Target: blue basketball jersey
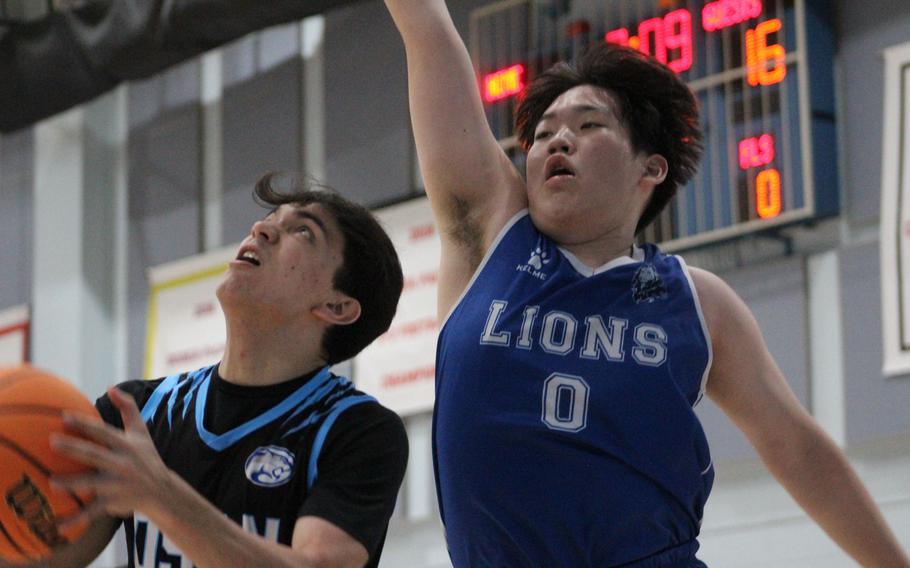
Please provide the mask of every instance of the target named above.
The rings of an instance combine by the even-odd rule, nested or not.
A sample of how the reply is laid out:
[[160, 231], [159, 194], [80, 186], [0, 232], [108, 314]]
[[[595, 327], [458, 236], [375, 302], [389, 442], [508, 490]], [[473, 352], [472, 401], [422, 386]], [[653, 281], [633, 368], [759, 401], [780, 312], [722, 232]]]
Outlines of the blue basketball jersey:
[[536, 229], [525, 210], [508, 222], [440, 331], [437, 356], [437, 395], [433, 436], [438, 495], [450, 554], [455, 567], [705, 566], [694, 558], [703, 508], [713, 481], [713, 470], [705, 436], [693, 408], [702, 395], [711, 359], [710, 342], [691, 279], [683, 261], [648, 245], [593, 271]]

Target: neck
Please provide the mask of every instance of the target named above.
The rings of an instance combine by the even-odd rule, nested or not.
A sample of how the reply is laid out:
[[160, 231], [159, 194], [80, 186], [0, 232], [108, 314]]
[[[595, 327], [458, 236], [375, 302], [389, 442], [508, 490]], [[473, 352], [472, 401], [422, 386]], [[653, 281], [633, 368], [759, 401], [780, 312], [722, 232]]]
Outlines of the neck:
[[253, 386], [266, 386], [291, 380], [326, 364], [321, 355], [321, 340], [324, 329], [299, 329], [270, 322], [227, 317], [227, 338], [224, 354], [219, 367], [219, 374], [226, 381], [237, 384]]

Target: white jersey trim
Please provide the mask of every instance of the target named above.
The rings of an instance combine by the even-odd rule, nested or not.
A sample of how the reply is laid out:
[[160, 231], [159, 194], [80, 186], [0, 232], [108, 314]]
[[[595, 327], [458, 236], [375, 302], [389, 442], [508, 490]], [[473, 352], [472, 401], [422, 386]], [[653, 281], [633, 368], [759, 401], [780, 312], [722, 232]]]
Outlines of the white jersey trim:
[[644, 251], [639, 247], [633, 246], [632, 256], [624, 255], [613, 259], [598, 267], [594, 268], [587, 265], [571, 252], [559, 245], [558, 248], [574, 269], [582, 276], [589, 277], [602, 273], [617, 267], [644, 261]]
[[441, 323], [439, 328], [441, 333], [447, 322], [460, 305], [470, 290], [505, 235], [512, 227], [515, 223], [528, 214], [528, 209], [523, 209], [518, 212], [510, 219], [506, 223], [487, 250], [482, 260], [476, 269], [468, 283]]
[[688, 282], [707, 346], [708, 354], [708, 359], [703, 374], [699, 390], [699, 394], [693, 407], [698, 405], [706, 391], [708, 378], [713, 361], [713, 350], [711, 336], [704, 316], [699, 297], [688, 267], [685, 261], [681, 256], [672, 255], [677, 259]]

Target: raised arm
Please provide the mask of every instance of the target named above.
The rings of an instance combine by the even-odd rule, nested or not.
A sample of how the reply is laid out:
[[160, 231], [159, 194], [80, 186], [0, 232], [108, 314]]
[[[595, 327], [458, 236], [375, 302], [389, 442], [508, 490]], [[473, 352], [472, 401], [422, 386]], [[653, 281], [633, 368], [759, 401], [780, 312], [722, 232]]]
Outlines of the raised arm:
[[910, 561], [902, 551], [873, 500], [842, 452], [798, 401], [767, 349], [756, 321], [742, 300], [719, 277], [693, 268], [692, 273], [712, 338], [714, 358], [708, 381], [707, 393], [744, 433], [770, 471], [797, 502], [840, 547], [863, 566], [910, 568]]
[[489, 244], [510, 217], [526, 205], [523, 180], [494, 138], [486, 121], [474, 72], [468, 52], [454, 25], [443, 0], [386, 0], [386, 4], [404, 41], [407, 57], [410, 110], [421, 171], [442, 238], [443, 250], [440, 298], [440, 311], [446, 311], [447, 296], [460, 293]]

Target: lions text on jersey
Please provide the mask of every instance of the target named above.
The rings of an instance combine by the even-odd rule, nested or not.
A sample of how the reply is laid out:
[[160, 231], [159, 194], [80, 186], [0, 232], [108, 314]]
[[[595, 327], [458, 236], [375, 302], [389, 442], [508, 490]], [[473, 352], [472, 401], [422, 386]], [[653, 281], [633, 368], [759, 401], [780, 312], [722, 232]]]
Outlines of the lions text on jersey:
[[451, 557], [456, 566], [703, 566], [695, 557], [701, 514], [714, 478], [707, 443], [693, 408], [702, 394], [711, 358], [710, 343], [691, 280], [682, 261], [649, 245], [592, 271], [535, 229], [527, 213], [521, 212], [504, 228], [458, 303], [444, 323], [438, 344], [436, 413], [434, 419], [434, 450], [439, 498]]

